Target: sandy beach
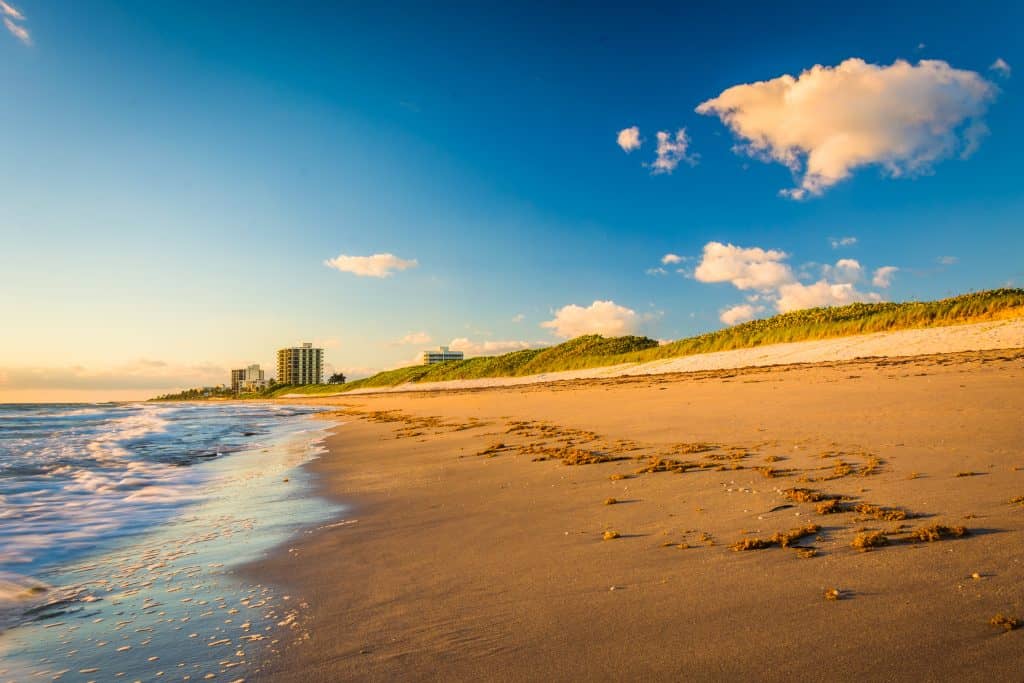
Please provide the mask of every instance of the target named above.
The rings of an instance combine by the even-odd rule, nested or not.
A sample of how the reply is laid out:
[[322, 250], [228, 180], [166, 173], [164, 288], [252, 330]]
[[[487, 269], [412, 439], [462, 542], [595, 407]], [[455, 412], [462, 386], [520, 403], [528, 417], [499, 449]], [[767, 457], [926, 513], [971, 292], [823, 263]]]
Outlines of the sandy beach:
[[398, 393], [323, 398], [344, 422], [328, 440], [329, 452], [313, 465], [322, 493], [347, 505], [344, 520], [303, 536], [250, 569], [262, 580], [280, 585], [309, 605], [302, 617], [303, 638], [265, 665], [262, 680], [688, 680], [830, 678], [842, 680], [1016, 680], [1024, 668], [1024, 630], [990, 623], [996, 615], [1024, 620], [1024, 504], [1011, 502], [1024, 494], [1024, 350], [1009, 350], [571, 381], [469, 391]]

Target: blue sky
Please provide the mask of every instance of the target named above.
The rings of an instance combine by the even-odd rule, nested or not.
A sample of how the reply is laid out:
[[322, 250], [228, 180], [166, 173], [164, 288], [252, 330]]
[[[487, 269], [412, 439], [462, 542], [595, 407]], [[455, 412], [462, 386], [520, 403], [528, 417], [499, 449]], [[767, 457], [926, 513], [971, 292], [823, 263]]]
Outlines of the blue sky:
[[[823, 280], [834, 296], [896, 300], [935, 297], [1024, 282], [1024, 190], [1019, 180], [1024, 106], [1013, 68], [1024, 63], [1016, 31], [1024, 19], [1021, 3], [861, 4], [857, 9], [756, 3], [707, 8], [636, 3], [606, 8], [486, 3], [456, 5], [333, 3], [194, 3], [9, 0], [0, 11], [16, 29], [0, 33], [0, 103], [1, 273], [0, 400], [145, 396], [149, 391], [217, 380], [228, 367], [272, 360], [274, 348], [310, 339], [326, 345], [329, 364], [355, 375], [402, 363], [424, 347], [457, 340], [470, 353], [554, 341], [575, 331], [638, 332], [666, 340], [721, 327], [725, 310], [749, 305], [748, 315], [773, 315], [785, 302], [784, 283], [805, 288]], [[812, 151], [862, 105], [829, 96], [830, 82], [846, 88], [839, 66], [858, 57], [881, 86], [879, 112], [906, 110], [930, 126], [924, 134], [876, 116], [865, 126], [874, 161], [843, 163], [864, 149], [838, 154], [846, 176], [799, 200], [778, 194], [801, 186]], [[797, 131], [799, 167], [786, 168], [776, 147], [745, 154], [744, 130], [696, 107], [735, 86], [754, 126], [766, 120], [754, 103], [758, 83], [817, 66], [827, 67], [820, 82], [799, 79], [811, 103], [768, 131], [779, 140]], [[340, 255], [390, 254], [416, 265], [380, 278], [336, 270], [323, 263]], [[671, 173], [654, 173], [656, 133], [686, 131], [685, 157]], [[743, 288], [731, 268], [756, 268], [783, 263], [782, 277]], [[937, 110], [933, 83], [963, 73], [963, 90]], [[628, 154], [615, 143], [618, 131], [636, 125], [645, 144]], [[734, 245], [721, 271], [706, 263], [705, 244]], [[871, 283], [881, 266], [898, 267], [886, 288]], [[923, 75], [920, 60], [943, 60], [949, 69]], [[839, 259], [856, 260], [861, 273], [838, 276]], [[898, 59], [909, 61], [909, 82], [890, 69]], [[988, 130], [974, 150], [967, 130]], [[834, 248], [829, 240], [855, 236], [856, 243]], [[666, 253], [684, 258], [662, 265]]]

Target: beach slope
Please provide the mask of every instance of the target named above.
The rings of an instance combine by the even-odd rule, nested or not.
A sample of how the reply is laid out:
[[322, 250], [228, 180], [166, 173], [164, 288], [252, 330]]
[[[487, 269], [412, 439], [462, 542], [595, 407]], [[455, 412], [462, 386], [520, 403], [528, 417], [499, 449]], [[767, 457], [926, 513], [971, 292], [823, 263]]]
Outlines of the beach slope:
[[1024, 420], [1024, 350], [1003, 350], [628, 377], [607, 377], [488, 389], [341, 396], [308, 401], [331, 406], [344, 422], [329, 440], [329, 453], [313, 465], [324, 493], [349, 505], [345, 520], [314, 531], [251, 569], [262, 579], [287, 586], [294, 599], [305, 603], [301, 638], [266, 666], [265, 680], [718, 680], [745, 677], [772, 680], [800, 678], [1010, 680], [1024, 669], [1024, 631], [994, 617], [1024, 618]]

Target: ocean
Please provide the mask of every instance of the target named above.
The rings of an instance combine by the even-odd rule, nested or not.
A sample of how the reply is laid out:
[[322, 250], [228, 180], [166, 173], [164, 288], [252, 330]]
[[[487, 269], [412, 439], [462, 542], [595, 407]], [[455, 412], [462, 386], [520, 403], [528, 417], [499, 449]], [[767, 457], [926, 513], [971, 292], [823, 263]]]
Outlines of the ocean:
[[115, 403], [93, 404], [0, 405], [0, 681], [43, 677], [48, 680], [146, 680], [218, 677], [253, 672], [268, 651], [283, 645], [300, 623], [301, 607], [272, 587], [260, 585], [234, 570], [308, 526], [335, 516], [340, 508], [314, 496], [309, 476], [299, 466], [320, 454], [328, 421], [314, 418], [315, 408], [255, 403]]

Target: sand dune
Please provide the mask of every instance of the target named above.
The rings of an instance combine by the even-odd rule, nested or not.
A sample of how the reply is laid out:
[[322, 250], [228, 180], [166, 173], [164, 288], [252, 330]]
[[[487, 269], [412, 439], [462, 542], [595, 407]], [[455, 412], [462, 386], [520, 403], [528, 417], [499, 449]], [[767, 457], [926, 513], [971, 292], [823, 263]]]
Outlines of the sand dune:
[[[956, 352], [1024, 347], [1024, 320], [1017, 319], [962, 325], [894, 331], [820, 340], [777, 344], [753, 348], [693, 355], [638, 364], [626, 364], [572, 371], [549, 373], [520, 377], [492, 378], [404, 384], [393, 387], [366, 388], [343, 393], [349, 395], [371, 393], [417, 391], [434, 391], [440, 389], [463, 389], [518, 385], [589, 378], [688, 372], [790, 364], [848, 360], [870, 357], [903, 357]], [[301, 394], [292, 394], [284, 398], [308, 398]]]

